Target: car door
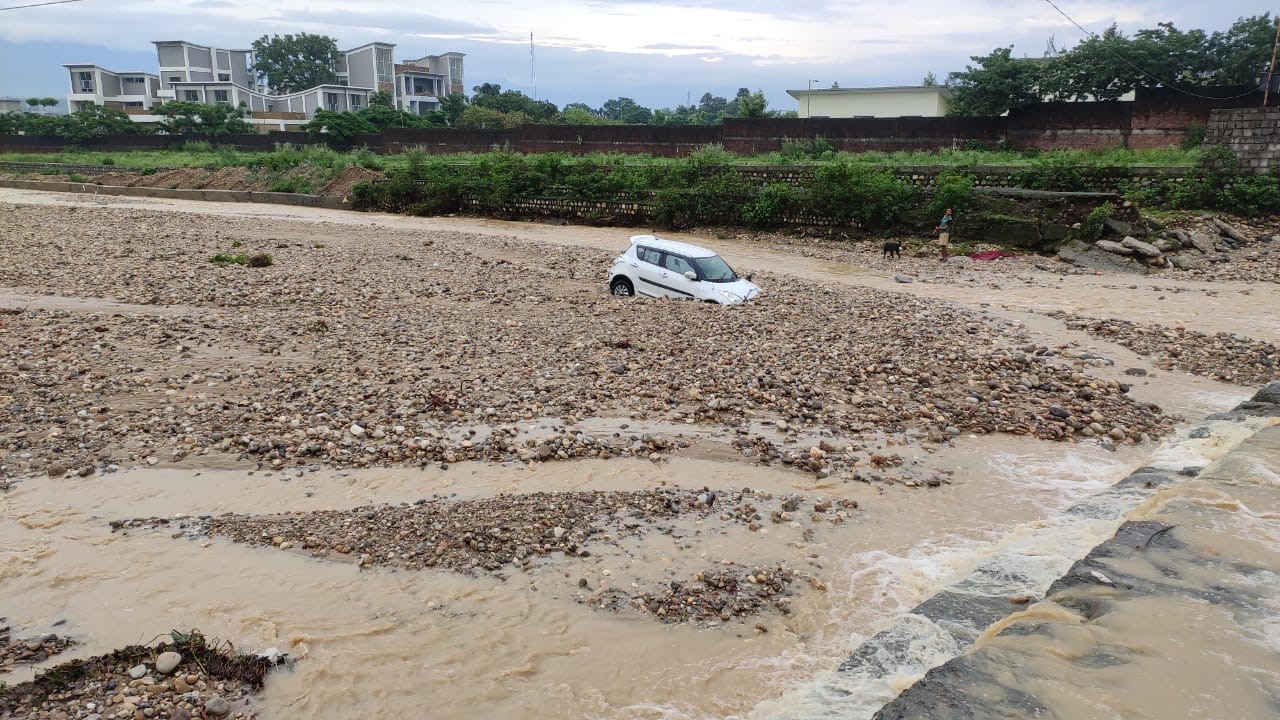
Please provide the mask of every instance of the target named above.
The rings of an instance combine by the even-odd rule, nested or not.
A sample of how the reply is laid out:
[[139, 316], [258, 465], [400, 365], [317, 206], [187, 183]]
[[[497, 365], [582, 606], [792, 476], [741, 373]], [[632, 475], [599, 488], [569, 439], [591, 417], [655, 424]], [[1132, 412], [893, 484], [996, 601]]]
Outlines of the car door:
[[691, 272], [697, 274], [696, 268], [688, 259], [670, 252], [664, 252], [662, 268], [658, 275], [658, 281], [667, 296], [679, 299], [701, 299], [700, 284], [698, 280], [690, 280], [684, 273]]
[[636, 294], [644, 296], [659, 297], [666, 295], [659, 276], [663, 272], [662, 263], [662, 252], [642, 245], [636, 245], [635, 252], [637, 261], [633, 268], [637, 281], [635, 288]]

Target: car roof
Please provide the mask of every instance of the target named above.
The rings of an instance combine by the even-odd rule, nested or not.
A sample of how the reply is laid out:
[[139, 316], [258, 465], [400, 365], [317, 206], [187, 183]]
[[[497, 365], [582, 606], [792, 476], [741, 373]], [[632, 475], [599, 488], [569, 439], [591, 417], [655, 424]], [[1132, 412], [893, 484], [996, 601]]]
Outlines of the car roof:
[[662, 239], [650, 234], [634, 235], [630, 240], [633, 245], [640, 243], [652, 248], [671, 252], [688, 257], [697, 258], [712, 257], [718, 255], [713, 251], [696, 245], [675, 241]]

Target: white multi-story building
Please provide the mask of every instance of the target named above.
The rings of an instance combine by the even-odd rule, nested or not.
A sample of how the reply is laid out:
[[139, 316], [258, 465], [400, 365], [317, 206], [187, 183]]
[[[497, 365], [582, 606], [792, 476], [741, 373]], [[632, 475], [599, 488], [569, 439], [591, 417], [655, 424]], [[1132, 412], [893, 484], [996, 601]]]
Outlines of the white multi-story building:
[[356, 111], [369, 106], [369, 96], [378, 91], [392, 94], [396, 108], [420, 115], [439, 108], [441, 97], [464, 91], [463, 53], [451, 52], [396, 64], [393, 59], [395, 44], [372, 42], [343, 52], [333, 69], [338, 81], [291, 93], [277, 93], [260, 84], [253, 70], [253, 50], [223, 49], [181, 41], [156, 41], [159, 73], [117, 73], [95, 65], [67, 65], [71, 87], [67, 105], [73, 110], [92, 104], [118, 108], [130, 114], [138, 122], [157, 122], [161, 118], [150, 112], [152, 107], [171, 101], [235, 105], [246, 109], [246, 121], [263, 131], [294, 129], [310, 120], [317, 110]]

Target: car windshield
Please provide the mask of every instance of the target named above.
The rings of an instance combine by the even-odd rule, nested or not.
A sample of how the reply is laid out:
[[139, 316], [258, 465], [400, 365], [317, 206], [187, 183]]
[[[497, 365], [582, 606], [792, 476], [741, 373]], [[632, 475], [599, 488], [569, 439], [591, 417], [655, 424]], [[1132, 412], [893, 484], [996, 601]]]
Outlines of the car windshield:
[[731, 282], [737, 279], [731, 267], [719, 256], [690, 259], [698, 268], [700, 275], [706, 280], [712, 282]]

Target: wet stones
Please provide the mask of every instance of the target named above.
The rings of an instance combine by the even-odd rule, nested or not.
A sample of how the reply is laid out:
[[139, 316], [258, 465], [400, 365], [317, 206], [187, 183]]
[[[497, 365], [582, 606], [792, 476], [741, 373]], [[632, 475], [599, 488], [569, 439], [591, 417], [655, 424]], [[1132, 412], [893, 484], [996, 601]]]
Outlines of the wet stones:
[[[1171, 327], [1158, 324], [1144, 325], [1117, 319], [1100, 320], [1061, 313], [1051, 313], [1072, 325], [1085, 330], [1092, 336], [1122, 345], [1139, 354], [1159, 358], [1154, 364], [1161, 369], [1176, 370], [1241, 385], [1258, 385], [1280, 377], [1280, 347], [1267, 341], [1254, 340], [1240, 334], [1224, 333], [1208, 334], [1179, 327]], [[1142, 377], [1148, 374], [1144, 368], [1125, 369], [1127, 375]]]
[[11, 637], [11, 629], [7, 626], [0, 626], [0, 674], [10, 672], [16, 665], [40, 663], [76, 644], [74, 640], [54, 634], [49, 634], [16, 640]]
[[790, 588], [796, 577], [795, 573], [783, 566], [749, 568], [734, 564], [699, 571], [691, 582], [671, 581], [659, 587], [628, 594], [616, 590], [600, 594], [589, 602], [594, 608], [616, 612], [629, 610], [643, 613], [663, 623], [690, 623], [713, 626], [754, 616], [764, 612], [790, 613]]

